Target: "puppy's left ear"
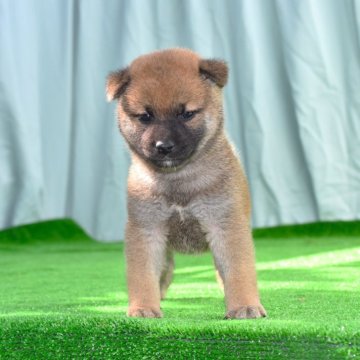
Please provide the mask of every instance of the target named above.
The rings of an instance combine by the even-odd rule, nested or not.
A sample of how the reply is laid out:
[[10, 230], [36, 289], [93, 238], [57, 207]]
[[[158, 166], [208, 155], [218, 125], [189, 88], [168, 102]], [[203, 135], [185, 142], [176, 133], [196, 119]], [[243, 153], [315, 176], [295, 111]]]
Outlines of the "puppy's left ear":
[[111, 101], [117, 99], [123, 94], [130, 82], [130, 73], [128, 68], [126, 68], [121, 70], [113, 72], [110, 73], [107, 78], [106, 89], [107, 100], [110, 102]]
[[214, 59], [207, 60], [203, 59], [205, 60], [200, 60], [199, 69], [201, 75], [207, 79], [211, 80], [212, 81], [221, 88], [225, 86], [227, 82], [228, 78], [228, 68], [227, 64], [223, 61], [219, 60], [212, 60]]

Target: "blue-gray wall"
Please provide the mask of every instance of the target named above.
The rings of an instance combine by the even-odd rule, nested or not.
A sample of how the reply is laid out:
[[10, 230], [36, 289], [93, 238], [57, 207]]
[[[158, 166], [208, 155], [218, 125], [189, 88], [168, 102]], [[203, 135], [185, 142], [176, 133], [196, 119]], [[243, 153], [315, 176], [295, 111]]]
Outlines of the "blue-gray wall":
[[0, 228], [49, 218], [72, 217], [98, 239], [111, 240], [122, 238], [126, 214], [126, 177], [129, 160], [126, 148], [117, 131], [114, 113], [115, 105], [105, 103], [104, 80], [109, 71], [126, 65], [136, 56], [156, 49], [179, 46], [192, 48], [204, 56], [224, 58], [230, 65], [230, 81], [224, 93], [228, 133], [238, 149], [250, 180], [253, 202], [253, 222], [255, 227], [333, 219], [355, 219], [360, 217], [360, 2], [348, 0], [152, 0], [0, 0]]

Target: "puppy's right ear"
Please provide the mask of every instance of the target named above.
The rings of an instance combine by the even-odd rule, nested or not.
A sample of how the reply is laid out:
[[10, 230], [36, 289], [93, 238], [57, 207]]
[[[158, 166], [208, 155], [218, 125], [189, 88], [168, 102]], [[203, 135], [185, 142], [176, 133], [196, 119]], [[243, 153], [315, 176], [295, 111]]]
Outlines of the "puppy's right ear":
[[123, 93], [126, 89], [130, 82], [130, 75], [129, 68], [127, 68], [112, 72], [110, 73], [107, 78], [106, 89], [107, 100], [110, 102], [111, 101], [119, 98]]

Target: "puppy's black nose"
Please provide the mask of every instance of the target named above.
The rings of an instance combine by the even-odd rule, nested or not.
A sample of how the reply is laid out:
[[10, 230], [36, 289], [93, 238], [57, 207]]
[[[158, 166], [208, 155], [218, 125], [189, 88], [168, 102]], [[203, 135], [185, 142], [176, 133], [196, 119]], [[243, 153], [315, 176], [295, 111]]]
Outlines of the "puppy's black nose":
[[165, 155], [171, 153], [174, 147], [174, 143], [170, 140], [166, 141], [157, 141], [155, 145], [156, 149], [157, 149], [159, 154], [163, 154]]

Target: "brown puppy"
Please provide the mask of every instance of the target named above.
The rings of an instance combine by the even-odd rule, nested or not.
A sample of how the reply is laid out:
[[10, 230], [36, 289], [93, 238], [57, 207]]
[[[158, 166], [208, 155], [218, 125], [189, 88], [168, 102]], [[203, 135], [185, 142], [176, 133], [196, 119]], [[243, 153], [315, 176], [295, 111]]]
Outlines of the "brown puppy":
[[223, 284], [227, 311], [225, 317], [239, 319], [264, 317], [266, 313], [260, 302], [257, 287], [253, 244], [250, 223], [250, 201], [247, 182], [239, 161], [224, 133], [223, 124], [222, 87], [227, 83], [228, 71], [225, 62], [214, 60], [204, 60], [192, 51], [183, 49], [170, 49], [139, 57], [127, 68], [110, 74], [107, 83], [108, 101], [118, 99], [118, 119], [120, 130], [131, 149], [132, 161], [128, 181], [128, 220], [126, 234], [127, 275], [129, 296], [128, 316], [137, 317], [161, 317], [160, 302], [164, 297], [172, 278], [174, 264], [173, 251], [196, 253], [210, 249], [213, 254], [219, 280]]

